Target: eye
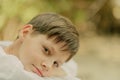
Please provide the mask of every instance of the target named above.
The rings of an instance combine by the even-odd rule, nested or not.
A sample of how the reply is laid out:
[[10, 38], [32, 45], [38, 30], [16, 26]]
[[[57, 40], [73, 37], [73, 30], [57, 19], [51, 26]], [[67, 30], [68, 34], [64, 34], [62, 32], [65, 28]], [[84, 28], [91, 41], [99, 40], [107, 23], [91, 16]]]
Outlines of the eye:
[[55, 67], [59, 67], [59, 65], [57, 61], [53, 61], [55, 62], [53, 63]]
[[49, 55], [50, 53], [48, 48], [44, 47], [44, 52]]
[[48, 49], [46, 48], [44, 48], [45, 52], [48, 52]]

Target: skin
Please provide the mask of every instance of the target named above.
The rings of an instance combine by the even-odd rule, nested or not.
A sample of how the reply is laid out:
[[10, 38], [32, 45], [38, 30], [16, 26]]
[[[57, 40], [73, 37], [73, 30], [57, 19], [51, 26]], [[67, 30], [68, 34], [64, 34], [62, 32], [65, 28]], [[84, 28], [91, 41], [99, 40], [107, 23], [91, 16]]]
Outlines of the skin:
[[56, 43], [55, 42], [55, 37], [51, 38], [48, 38], [46, 35], [40, 34], [33, 35], [32, 32], [33, 32], [32, 27], [32, 25], [25, 25], [20, 31], [18, 37], [19, 35], [19, 38], [13, 42], [13, 44], [5, 48], [5, 52], [8, 54], [14, 55], [19, 58], [19, 59], [22, 63], [24, 65], [24, 69], [31, 72], [35, 73], [40, 76], [43, 77], [59, 76], [63, 76], [64, 75], [65, 77], [65, 72], [62, 70], [61, 65], [66, 62], [67, 59], [69, 58], [70, 54], [68, 51], [63, 51], [62, 48], [63, 50], [63, 45], [65, 44], [64, 42]]

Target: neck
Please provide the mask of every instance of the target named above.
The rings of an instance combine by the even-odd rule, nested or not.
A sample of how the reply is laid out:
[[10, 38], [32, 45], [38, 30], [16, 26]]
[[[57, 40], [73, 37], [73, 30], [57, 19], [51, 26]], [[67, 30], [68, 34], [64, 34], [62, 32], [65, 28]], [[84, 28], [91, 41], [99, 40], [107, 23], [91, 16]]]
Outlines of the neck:
[[19, 57], [19, 53], [18, 53], [21, 43], [19, 40], [16, 40], [16, 41], [12, 43], [12, 44], [5, 48], [4, 49], [7, 55], [8, 54], [13, 55], [17, 57]]

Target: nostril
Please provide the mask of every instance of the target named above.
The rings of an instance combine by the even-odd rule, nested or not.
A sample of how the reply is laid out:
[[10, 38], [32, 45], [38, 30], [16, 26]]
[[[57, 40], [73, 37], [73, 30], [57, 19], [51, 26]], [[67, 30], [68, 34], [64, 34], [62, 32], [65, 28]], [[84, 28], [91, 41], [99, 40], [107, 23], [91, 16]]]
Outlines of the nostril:
[[42, 69], [46, 71], [48, 71], [48, 67], [44, 64], [42, 64]]
[[46, 65], [41, 65], [45, 68], [46, 68]]

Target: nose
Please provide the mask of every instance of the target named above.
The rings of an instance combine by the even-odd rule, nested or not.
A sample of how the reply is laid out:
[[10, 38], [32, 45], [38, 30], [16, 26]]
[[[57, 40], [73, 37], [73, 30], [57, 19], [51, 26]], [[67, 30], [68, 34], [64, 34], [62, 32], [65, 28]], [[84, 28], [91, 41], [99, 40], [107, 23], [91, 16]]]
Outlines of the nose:
[[54, 63], [50, 62], [43, 62], [42, 65], [42, 69], [46, 71], [48, 71], [51, 67], [52, 69], [52, 64]]

